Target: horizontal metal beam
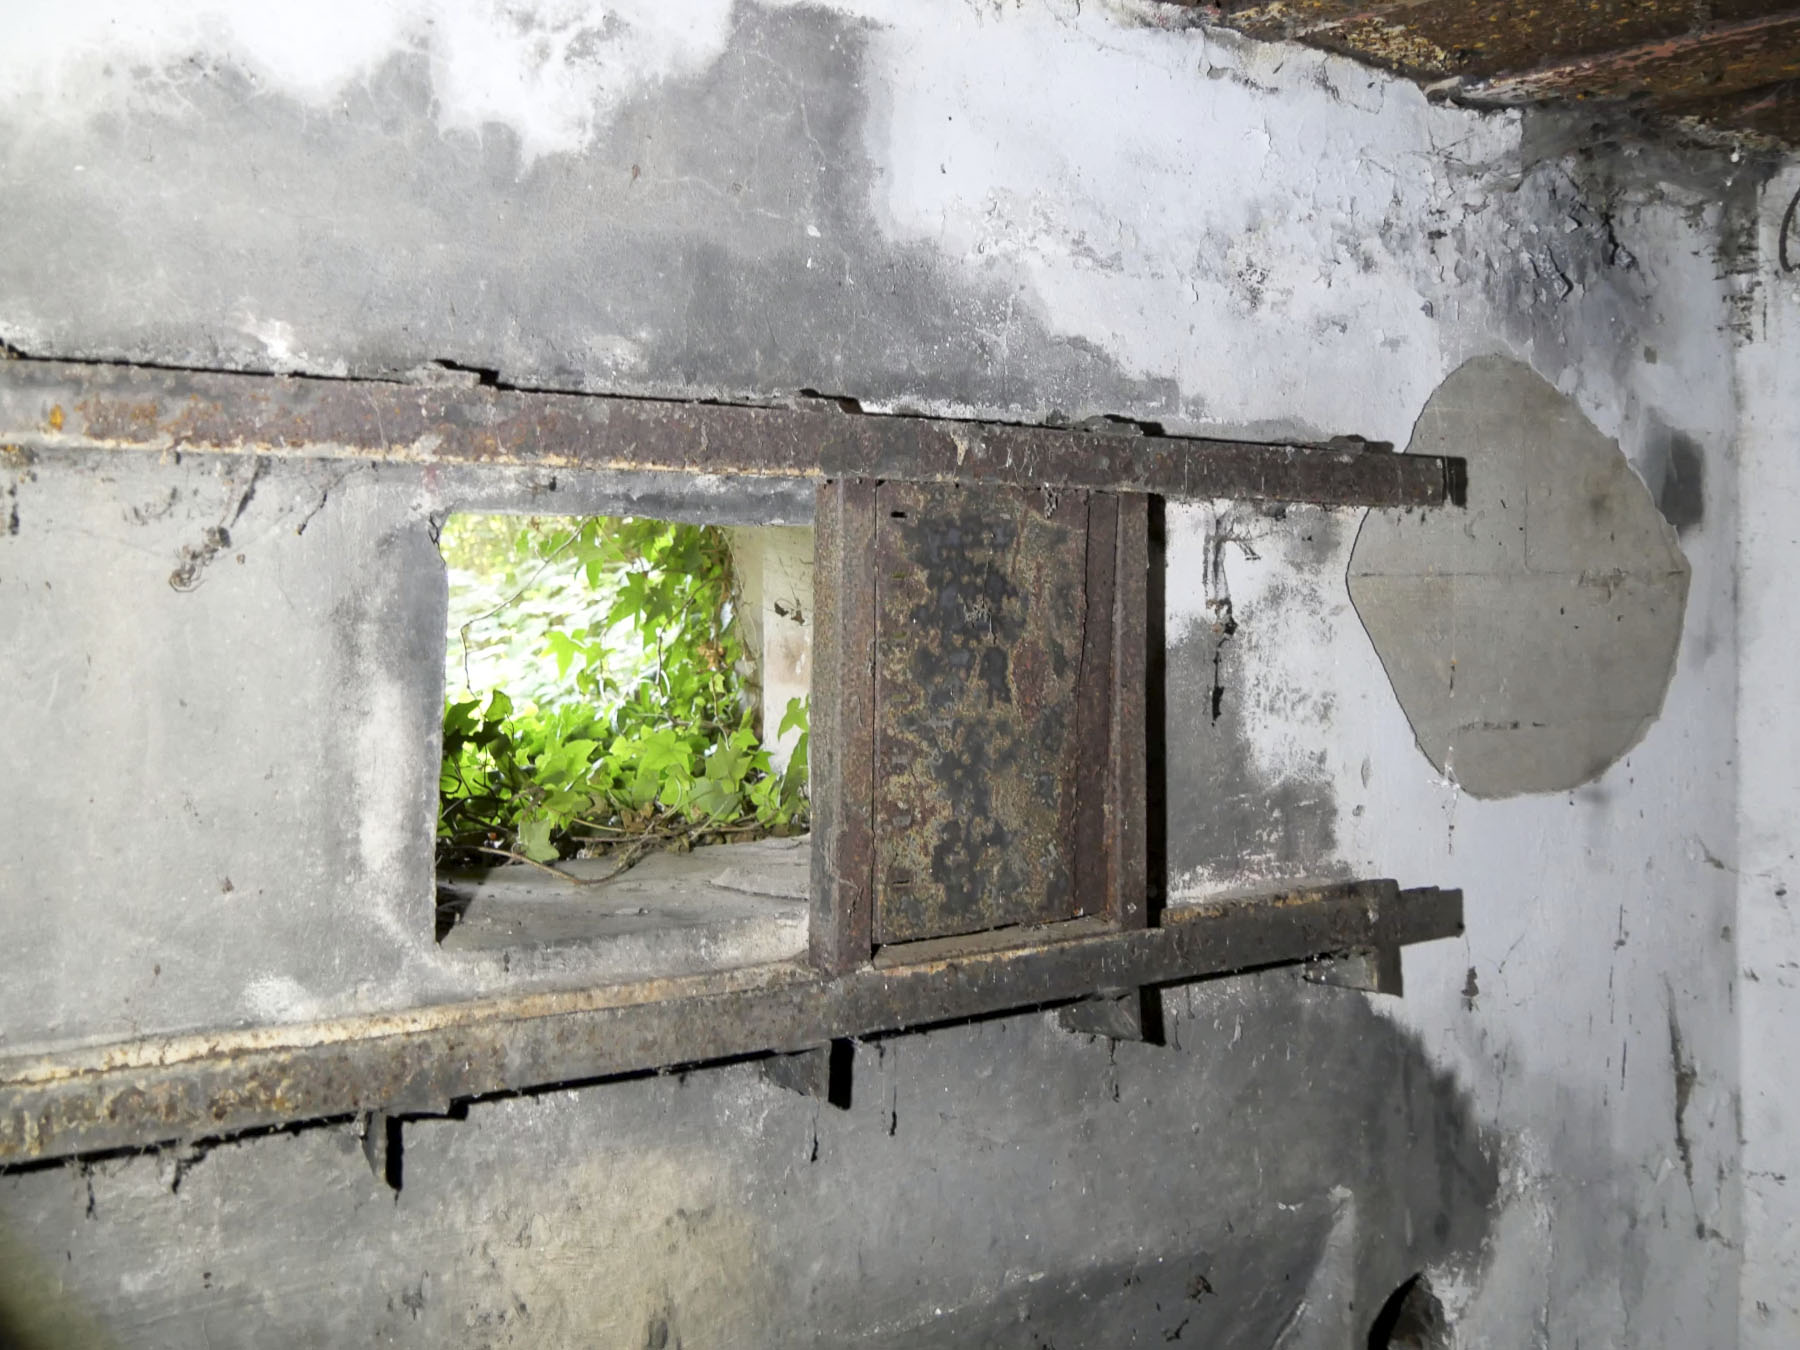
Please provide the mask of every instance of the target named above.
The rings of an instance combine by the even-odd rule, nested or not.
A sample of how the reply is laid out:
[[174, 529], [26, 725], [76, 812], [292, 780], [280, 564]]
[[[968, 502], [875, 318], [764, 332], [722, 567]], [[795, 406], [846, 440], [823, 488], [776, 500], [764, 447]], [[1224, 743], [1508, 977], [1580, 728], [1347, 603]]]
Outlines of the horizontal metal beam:
[[41, 1057], [0, 1061], [0, 1164], [227, 1135], [258, 1127], [361, 1113], [442, 1110], [457, 1099], [769, 1052], [798, 1052], [830, 1041], [1070, 1000], [1094, 991], [1151, 985], [1304, 960], [1326, 953], [1389, 948], [1461, 933], [1461, 893], [1434, 889], [1402, 891], [1390, 880], [1345, 883], [1165, 912], [1161, 927], [1099, 934], [1084, 924], [1066, 925], [1079, 936], [1000, 950], [985, 942], [924, 944], [912, 963], [868, 966], [832, 979], [798, 963], [571, 992], [519, 996], [302, 1025], [141, 1040]]
[[1646, 0], [1624, 5], [1615, 0], [1560, 0], [1554, 5], [1493, 4], [1488, 0], [1300, 0], [1227, 0], [1222, 17], [1224, 25], [1260, 38], [1291, 38], [1420, 77], [1484, 76], [1683, 34], [1694, 27], [1697, 7], [1692, 0]]
[[692, 474], [953, 481], [1360, 506], [1435, 507], [1450, 498], [1463, 461], [1333, 445], [1285, 445], [854, 413], [823, 400], [796, 407], [760, 407], [511, 390], [474, 384], [420, 384], [180, 371], [142, 367], [0, 360], [0, 446], [26, 451], [132, 451], [677, 472]]
[[1461, 92], [1471, 99], [1510, 103], [1568, 96], [1617, 98], [1646, 93], [1664, 100], [1721, 96], [1800, 77], [1800, 12], [1787, 11], [1733, 23], [1719, 24], [1618, 49], [1571, 57], [1530, 70], [1465, 84]]
[[[1225, 0], [1205, 5], [1212, 21], [1259, 39], [1290, 39], [1429, 82], [1434, 91], [1478, 106], [1555, 100], [1630, 99], [1633, 112], [1647, 109], [1691, 123], [1791, 144], [1800, 143], [1800, 93], [1790, 86], [1800, 81], [1800, 6], [1787, 0], [1737, 0], [1731, 5], [1693, 3], [1689, 0], [1560, 0], [1553, 4], [1497, 4], [1474, 0]], [[1203, 8], [1202, 0], [1166, 0], [1187, 9]]]

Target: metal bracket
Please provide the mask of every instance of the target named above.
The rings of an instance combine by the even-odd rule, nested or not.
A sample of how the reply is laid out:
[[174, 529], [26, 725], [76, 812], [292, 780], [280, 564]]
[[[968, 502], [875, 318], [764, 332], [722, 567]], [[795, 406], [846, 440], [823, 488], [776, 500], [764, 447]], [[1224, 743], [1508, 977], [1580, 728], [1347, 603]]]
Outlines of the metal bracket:
[[1163, 1044], [1160, 999], [1154, 989], [1138, 988], [1121, 991], [1100, 991], [1091, 997], [1058, 1010], [1059, 1024], [1071, 1033], [1158, 1045]]
[[400, 1118], [385, 1111], [366, 1112], [362, 1118], [362, 1151], [373, 1175], [397, 1193], [401, 1190], [403, 1177], [403, 1125]]
[[782, 1089], [813, 1098], [841, 1109], [848, 1109], [851, 1099], [853, 1048], [848, 1039], [838, 1039], [827, 1044], [792, 1053], [776, 1053], [760, 1061], [760, 1071], [765, 1080]]
[[1373, 948], [1318, 957], [1304, 964], [1301, 969], [1301, 978], [1314, 983], [1402, 997], [1404, 990], [1401, 950], [1397, 945]]

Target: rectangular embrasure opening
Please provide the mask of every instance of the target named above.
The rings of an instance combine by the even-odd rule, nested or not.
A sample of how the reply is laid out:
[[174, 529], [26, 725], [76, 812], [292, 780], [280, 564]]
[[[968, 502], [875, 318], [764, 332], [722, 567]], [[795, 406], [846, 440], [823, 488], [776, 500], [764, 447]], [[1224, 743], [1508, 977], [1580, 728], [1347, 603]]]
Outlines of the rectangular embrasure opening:
[[798, 957], [806, 948], [810, 864], [807, 752], [811, 659], [812, 529], [786, 526], [724, 527], [632, 517], [463, 514], [448, 516], [438, 537], [449, 580], [443, 737], [437, 832], [437, 938], [445, 951], [584, 955], [583, 965], [623, 979], [691, 973]]

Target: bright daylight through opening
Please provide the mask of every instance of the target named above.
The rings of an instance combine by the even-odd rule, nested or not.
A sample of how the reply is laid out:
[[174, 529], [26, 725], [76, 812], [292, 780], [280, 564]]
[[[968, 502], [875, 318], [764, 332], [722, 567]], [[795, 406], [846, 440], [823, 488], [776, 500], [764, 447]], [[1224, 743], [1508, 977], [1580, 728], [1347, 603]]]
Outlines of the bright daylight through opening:
[[[787, 874], [805, 861], [795, 838], [807, 829], [807, 729], [810, 662], [811, 530], [782, 527], [724, 528], [627, 517], [536, 517], [466, 513], [449, 516], [439, 535], [450, 589], [437, 843], [440, 939], [473, 911], [471, 901], [510, 882], [513, 896], [549, 897], [560, 903], [563, 937], [605, 935], [586, 921], [607, 908], [592, 901], [618, 893], [612, 879], [716, 873], [714, 846], [780, 839], [786, 844], [731, 852], [731, 864], [778, 855]], [[708, 855], [704, 867], [647, 859], [698, 850]], [[500, 928], [516, 938], [528, 929], [513, 906]], [[700, 921], [710, 912], [703, 903], [683, 912]], [[570, 904], [585, 918], [570, 928]], [[629, 918], [656, 918], [637, 905]]]

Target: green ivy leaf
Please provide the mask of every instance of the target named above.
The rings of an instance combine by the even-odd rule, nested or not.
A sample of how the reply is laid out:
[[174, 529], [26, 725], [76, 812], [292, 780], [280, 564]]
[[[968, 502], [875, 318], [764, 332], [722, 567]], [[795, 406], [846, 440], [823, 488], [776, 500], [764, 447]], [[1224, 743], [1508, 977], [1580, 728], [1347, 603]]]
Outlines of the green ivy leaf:
[[804, 697], [795, 697], [789, 699], [777, 731], [777, 738], [785, 736], [788, 731], [797, 729], [803, 734], [808, 731], [809, 719], [809, 699]]
[[475, 730], [478, 720], [476, 714], [480, 704], [479, 699], [447, 702], [444, 720], [446, 744], [452, 739], [465, 737]]
[[559, 857], [559, 850], [549, 841], [553, 823], [549, 816], [538, 816], [525, 819], [519, 823], [517, 835], [517, 850], [534, 861], [547, 862]]

